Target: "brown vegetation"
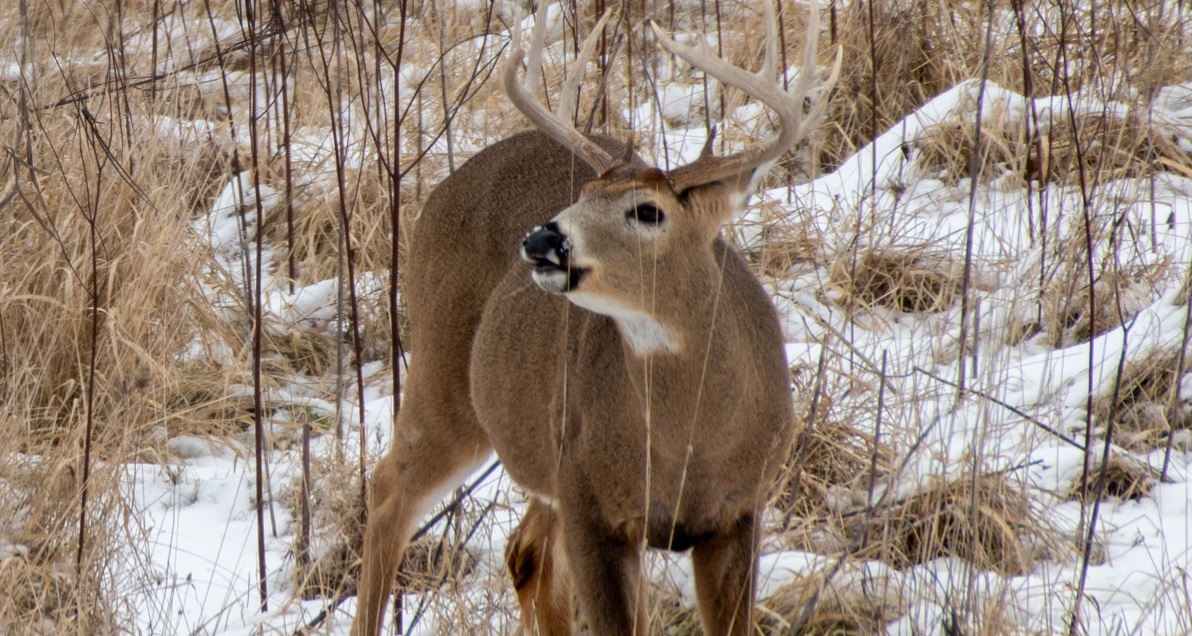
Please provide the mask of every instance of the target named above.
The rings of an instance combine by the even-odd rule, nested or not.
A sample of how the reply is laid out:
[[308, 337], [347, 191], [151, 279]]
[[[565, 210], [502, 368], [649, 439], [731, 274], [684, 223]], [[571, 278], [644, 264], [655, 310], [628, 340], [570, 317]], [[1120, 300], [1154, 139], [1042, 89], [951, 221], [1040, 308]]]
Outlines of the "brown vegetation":
[[[183, 434], [225, 442], [242, 438], [253, 421], [251, 327], [244, 279], [221, 267], [196, 224], [234, 175], [255, 165], [249, 137], [250, 55], [238, 2], [8, 2], [3, 7], [0, 117], [0, 449], [0, 591], [0, 633], [101, 633], [116, 630], [119, 596], [110, 577], [142, 532], [120, 496], [115, 468], [125, 462], [174, 463], [168, 440]], [[476, 10], [429, 0], [409, 3], [402, 98], [414, 101], [401, 123], [394, 122], [395, 91], [375, 46], [395, 57], [400, 29], [395, 6], [375, 33], [344, 5], [280, 3], [284, 28], [258, 44], [256, 86], [279, 85], [283, 49], [289, 78], [291, 174], [288, 179], [281, 103], [257, 104], [259, 181], [279, 193], [263, 222], [267, 268], [287, 288], [291, 258], [296, 286], [347, 275], [340, 224], [346, 210], [356, 273], [375, 276], [359, 302], [363, 360], [354, 360], [347, 316], [341, 344], [334, 325], [270, 325], [264, 341], [264, 385], [275, 388], [301, 376], [319, 398], [336, 399], [336, 372], [350, 377], [355, 362], [389, 361], [388, 276], [392, 207], [410, 224], [430, 188], [477, 147], [522, 127], [485, 74], [502, 41], [477, 37], [504, 29], [512, 15], [496, 14], [488, 25]], [[919, 170], [952, 185], [967, 177], [976, 151], [981, 181], [1011, 174], [1063, 186], [1166, 172], [1188, 175], [1192, 162], [1171, 134], [1148, 121], [1148, 106], [1160, 87], [1189, 81], [1188, 16], [1166, 4], [1111, 1], [1084, 8], [1068, 3], [1023, 4], [1026, 54], [1016, 26], [1015, 2], [998, 2], [988, 79], [1036, 97], [1081, 92], [1129, 106], [1129, 116], [1056, 114], [1047, 123], [985, 112], [980, 150], [973, 150], [973, 122], [942, 122], [910, 141]], [[844, 46], [843, 76], [810, 151], [781, 164], [772, 182], [787, 182], [836, 167], [866, 143], [942, 91], [982, 75], [987, 3], [880, 0], [824, 5], [822, 63]], [[1020, 539], [1039, 528], [1018, 483], [990, 477], [977, 485], [937, 483], [877, 516], [864, 552], [900, 567], [947, 554], [1008, 574], [1029, 569], [1034, 550]], [[848, 306], [879, 306], [903, 312], [941, 312], [956, 306], [961, 291], [954, 260], [927, 249], [869, 249], [824, 268], [825, 238], [802, 222], [769, 223], [785, 214], [763, 212], [767, 226], [753, 264], [765, 275], [782, 279], [798, 264], [819, 266]], [[1090, 295], [1083, 236], [1046, 247], [1050, 278], [1041, 283], [1039, 310], [1019, 335], [1043, 332], [1052, 347], [1086, 341], [1128, 321], [1158, 279], [1183, 272], [1102, 266]], [[844, 532], [844, 521], [825, 504], [836, 492], [863, 492], [875, 452], [881, 478], [897, 453], [826, 408], [808, 437], [806, 463], [784, 472], [776, 502], [783, 512], [824, 523], [806, 532]], [[313, 565], [296, 568], [304, 595], [335, 595], [349, 588], [359, 543], [358, 481], [342, 457], [315, 460]], [[1183, 399], [1171, 409], [1178, 362], [1166, 351], [1124, 369], [1117, 403], [1099, 393], [1091, 415], [1101, 425], [1113, 418], [1116, 441], [1136, 452], [1162, 448], [1173, 433], [1185, 440], [1190, 420]], [[733, 64], [751, 65], [759, 12], [725, 10], [722, 19], [679, 5], [675, 28], [722, 30], [725, 55]], [[650, 100], [648, 41], [635, 39], [632, 64], [610, 73], [609, 94], [637, 105]], [[1105, 476], [1108, 496], [1147, 497], [1154, 475], [1114, 457]], [[334, 418], [278, 400], [263, 407], [295, 430], [308, 423], [316, 436], [334, 434]], [[823, 609], [840, 614], [844, 632], [868, 633], [891, 614], [842, 600]], [[92, 426], [89, 520], [81, 566], [75, 565], [87, 424]], [[401, 194], [383, 167], [376, 144], [400, 130]], [[785, 57], [798, 60], [805, 17], [784, 2]], [[620, 138], [626, 133], [619, 109], [596, 109], [596, 126]], [[1095, 218], [1093, 229], [1062, 229], [1064, 237], [1091, 230], [1093, 245], [1114, 244], [1108, 221]], [[338, 166], [328, 138], [335, 123], [351, 131]], [[730, 127], [719, 137], [725, 148], [748, 141], [755, 130]], [[670, 27], [673, 5], [648, 2], [645, 11]], [[338, 57], [319, 57], [332, 51], [336, 10], [342, 10]], [[558, 83], [562, 62], [549, 56], [544, 81]], [[248, 222], [256, 214], [250, 205], [234, 214]], [[27, 55], [20, 76], [6, 69]], [[255, 224], [246, 223], [242, 240], [255, 238]], [[744, 100], [730, 90], [729, 107]]]
[[[1170, 436], [1192, 427], [1192, 415], [1186, 405], [1191, 396], [1180, 396], [1179, 403], [1173, 403], [1178, 385], [1186, 376], [1179, 369], [1180, 357], [1177, 349], [1162, 351], [1127, 364], [1116, 381], [1116, 397], [1113, 386], [1106, 387], [1102, 393], [1094, 398], [1091, 414], [1099, 430], [1103, 430], [1112, 421], [1114, 426], [1113, 441], [1129, 449], [1143, 452], [1165, 447]], [[1123, 472], [1130, 464], [1118, 462], [1117, 467], [1112, 460], [1110, 466], [1116, 474]], [[1126, 488], [1130, 492], [1135, 492], [1135, 488]]]
[[951, 482], [938, 481], [920, 489], [896, 504], [878, 512], [871, 526], [853, 532], [863, 532], [872, 539], [859, 555], [879, 559], [900, 568], [945, 556], [960, 558], [981, 569], [993, 570], [1007, 576], [1029, 572], [1036, 557], [1033, 546], [1044, 538], [1046, 525], [1032, 513], [1030, 501], [1023, 489], [999, 473], [978, 476], [975, 491], [973, 480], [964, 478]]
[[957, 300], [961, 285], [960, 273], [951, 269], [945, 260], [922, 249], [902, 251], [874, 249], [862, 252], [856, 259], [840, 258], [832, 264], [829, 281], [844, 293], [837, 303], [849, 307], [864, 307], [878, 305], [903, 312], [937, 312], [947, 309]]

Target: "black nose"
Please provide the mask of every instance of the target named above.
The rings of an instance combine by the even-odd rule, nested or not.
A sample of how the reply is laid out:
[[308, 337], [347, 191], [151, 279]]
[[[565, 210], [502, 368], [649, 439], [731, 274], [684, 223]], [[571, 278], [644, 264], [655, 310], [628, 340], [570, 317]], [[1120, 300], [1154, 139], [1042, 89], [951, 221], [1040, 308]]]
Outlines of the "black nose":
[[569, 250], [567, 238], [560, 232], [557, 223], [551, 222], [541, 226], [535, 227], [523, 239], [521, 245], [521, 254], [524, 259], [543, 267], [564, 267]]

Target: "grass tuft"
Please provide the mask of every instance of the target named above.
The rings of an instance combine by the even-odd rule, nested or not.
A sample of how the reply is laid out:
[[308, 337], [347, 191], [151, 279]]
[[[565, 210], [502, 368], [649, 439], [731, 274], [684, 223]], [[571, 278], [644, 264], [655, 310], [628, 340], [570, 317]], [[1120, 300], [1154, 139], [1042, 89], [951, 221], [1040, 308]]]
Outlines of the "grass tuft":
[[953, 557], [965, 560], [980, 569], [995, 571], [1004, 575], [1019, 575], [1030, 571], [1034, 562], [1033, 546], [1044, 524], [1033, 516], [1028, 496], [1001, 474], [985, 474], [978, 478], [975, 493], [971, 479], [963, 479], [951, 482], [936, 480], [888, 509], [879, 512], [867, 532], [879, 540], [866, 546], [860, 556], [878, 558], [900, 568], [923, 563], [941, 557]]
[[873, 249], [861, 253], [855, 263], [845, 260], [838, 260], [832, 265], [828, 281], [843, 293], [837, 303], [846, 306], [879, 306], [910, 313], [926, 313], [944, 311], [957, 301], [961, 285], [960, 274], [947, 266], [943, 257], [928, 252], [924, 249], [900, 250], [883, 250]]
[[1174, 421], [1170, 421], [1169, 411], [1178, 380], [1182, 380], [1185, 376], [1177, 371], [1179, 360], [1178, 350], [1166, 350], [1129, 363], [1122, 370], [1115, 404], [1112, 386], [1093, 399], [1092, 415], [1099, 426], [1104, 427], [1112, 417], [1115, 428], [1113, 441], [1130, 450], [1144, 452], [1165, 447], [1169, 437], [1186, 431], [1192, 426], [1192, 409], [1187, 405], [1192, 396], [1183, 396], [1174, 413]]
[[1082, 501], [1090, 499], [1098, 484], [1104, 482], [1104, 498], [1136, 501], [1149, 496], [1158, 480], [1158, 472], [1135, 460], [1118, 455], [1112, 455], [1106, 463], [1094, 466], [1088, 473], [1087, 488], [1082, 488], [1081, 481], [1078, 477], [1065, 494], [1067, 499]]
[[[885, 625], [901, 616], [905, 609], [899, 585], [873, 581], [859, 585], [848, 585], [838, 576], [829, 583], [822, 574], [814, 574], [800, 579], [777, 590], [763, 601], [760, 608], [765, 633], [784, 634], [795, 636], [859, 636], [881, 632]], [[799, 629], [791, 631], [813, 598], [812, 610]]]

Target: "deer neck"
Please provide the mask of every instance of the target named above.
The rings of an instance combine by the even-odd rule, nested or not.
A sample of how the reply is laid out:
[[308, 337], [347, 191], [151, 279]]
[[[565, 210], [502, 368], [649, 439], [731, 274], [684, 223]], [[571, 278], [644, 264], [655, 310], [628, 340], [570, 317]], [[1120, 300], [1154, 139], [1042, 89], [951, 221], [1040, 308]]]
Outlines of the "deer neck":
[[715, 302], [715, 285], [698, 284], [686, 284], [683, 289], [657, 289], [651, 294], [643, 294], [644, 299], [631, 305], [577, 292], [569, 293], [568, 298], [576, 305], [611, 318], [619, 331], [627, 359], [655, 356], [675, 359], [696, 355], [695, 349], [704, 350], [701, 345], [709, 337]]

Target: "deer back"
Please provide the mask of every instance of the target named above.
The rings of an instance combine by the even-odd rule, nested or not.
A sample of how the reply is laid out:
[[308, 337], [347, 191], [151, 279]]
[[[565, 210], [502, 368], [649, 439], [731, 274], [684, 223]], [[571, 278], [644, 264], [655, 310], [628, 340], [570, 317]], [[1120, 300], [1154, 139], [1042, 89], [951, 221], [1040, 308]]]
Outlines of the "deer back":
[[[496, 286], [513, 265], [519, 262], [517, 244], [528, 228], [544, 222], [575, 201], [582, 186], [596, 177], [594, 170], [544, 134], [536, 131], [525, 131], [498, 142], [477, 153], [434, 189], [409, 233], [409, 258], [404, 274], [403, 292], [408, 306], [412, 350], [434, 363], [451, 365], [466, 375], [470, 346], [486, 302]], [[597, 138], [597, 143], [611, 152], [622, 152], [621, 144], [606, 138]]]

